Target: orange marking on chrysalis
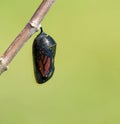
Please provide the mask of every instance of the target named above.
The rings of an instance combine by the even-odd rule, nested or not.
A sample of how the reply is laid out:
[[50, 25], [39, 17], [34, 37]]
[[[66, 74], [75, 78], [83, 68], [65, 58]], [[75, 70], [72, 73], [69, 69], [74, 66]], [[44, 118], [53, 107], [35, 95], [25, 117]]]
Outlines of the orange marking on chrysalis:
[[49, 57], [45, 66], [45, 70], [47, 73], [50, 67], [50, 59]]
[[45, 73], [43, 65], [44, 64], [40, 61], [38, 62], [39, 66], [39, 70], [41, 73], [43, 77], [45, 77]]
[[44, 59], [43, 64], [45, 64], [47, 59], [47, 56], [45, 56]]

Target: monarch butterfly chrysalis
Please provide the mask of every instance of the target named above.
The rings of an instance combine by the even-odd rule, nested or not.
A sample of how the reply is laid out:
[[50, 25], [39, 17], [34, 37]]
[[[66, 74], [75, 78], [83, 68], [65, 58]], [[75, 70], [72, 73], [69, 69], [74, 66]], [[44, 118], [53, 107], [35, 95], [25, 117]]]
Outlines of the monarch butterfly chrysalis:
[[43, 32], [43, 30], [41, 27], [41, 31], [40, 33], [34, 40], [32, 48], [33, 59], [34, 73], [36, 80], [39, 84], [45, 83], [47, 81], [51, 78], [53, 74], [55, 69], [54, 64], [54, 60], [56, 52], [56, 43], [54, 39], [50, 36]]

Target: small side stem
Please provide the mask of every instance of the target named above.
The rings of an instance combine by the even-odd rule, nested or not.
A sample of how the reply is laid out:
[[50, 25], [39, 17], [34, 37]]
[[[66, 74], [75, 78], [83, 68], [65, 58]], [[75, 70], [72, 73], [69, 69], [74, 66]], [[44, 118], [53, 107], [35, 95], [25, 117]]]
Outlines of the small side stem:
[[4, 72], [6, 70], [7, 70], [9, 64], [21, 48], [24, 44], [35, 32], [39, 30], [40, 24], [46, 14], [47, 13], [54, 2], [56, 0], [43, 0], [42, 2], [34, 14], [30, 20], [26, 25], [23, 30], [22, 30], [20, 34], [18, 34], [18, 35], [8, 48], [5, 52], [0, 58], [0, 74]]

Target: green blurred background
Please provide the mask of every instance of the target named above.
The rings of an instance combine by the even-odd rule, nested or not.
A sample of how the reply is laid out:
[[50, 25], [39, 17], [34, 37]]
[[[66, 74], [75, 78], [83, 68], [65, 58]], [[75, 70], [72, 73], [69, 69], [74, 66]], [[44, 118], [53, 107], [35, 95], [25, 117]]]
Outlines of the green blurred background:
[[[32, 55], [32, 43], [37, 34], [37, 33], [27, 42], [10, 64], [9, 70], [0, 76], [0, 124], [120, 124], [120, 0], [74, 0], [68, 1], [56, 0], [56, 1], [42, 23], [45, 32], [53, 36], [57, 43], [57, 50], [55, 66], [56, 68], [53, 78], [43, 85], [39, 85], [35, 82], [33, 70]], [[0, 2], [0, 55], [4, 54], [3, 53], [16, 36], [23, 28], [41, 2], [38, 0], [5, 0]]]

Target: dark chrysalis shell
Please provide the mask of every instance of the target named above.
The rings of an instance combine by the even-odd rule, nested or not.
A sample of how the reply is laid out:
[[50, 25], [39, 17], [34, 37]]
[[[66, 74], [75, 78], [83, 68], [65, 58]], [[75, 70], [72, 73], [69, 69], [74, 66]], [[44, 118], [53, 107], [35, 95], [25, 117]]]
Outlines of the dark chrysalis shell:
[[54, 66], [54, 59], [56, 51], [56, 43], [53, 38], [42, 31], [35, 39], [33, 43], [32, 51], [33, 55], [34, 72], [35, 77], [37, 82], [41, 84], [42, 83], [44, 83], [49, 80], [52, 76], [54, 72], [55, 67]]

